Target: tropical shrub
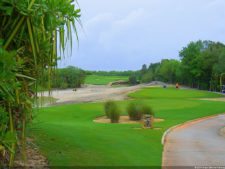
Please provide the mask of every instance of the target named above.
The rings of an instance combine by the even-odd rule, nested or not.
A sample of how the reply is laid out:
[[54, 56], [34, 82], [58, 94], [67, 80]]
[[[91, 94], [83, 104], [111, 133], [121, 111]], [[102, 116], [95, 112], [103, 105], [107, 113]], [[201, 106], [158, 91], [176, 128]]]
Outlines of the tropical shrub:
[[[25, 131], [26, 125], [32, 118], [32, 109], [34, 100], [36, 100], [37, 92], [37, 84], [48, 82], [47, 86], [50, 91], [51, 87], [51, 79], [54, 74], [54, 71], [57, 65], [57, 61], [61, 58], [59, 55], [64, 56], [64, 52], [68, 41], [72, 47], [72, 31], [76, 32], [76, 21], [78, 21], [80, 10], [76, 8], [76, 4], [71, 1], [59, 0], [19, 0], [15, 1], [5, 0], [0, 1], [0, 110], [5, 118], [1, 117], [0, 120], [0, 165], [13, 166], [14, 158], [14, 152], [16, 152], [17, 145], [14, 138], [17, 138], [24, 147], [26, 134]], [[45, 71], [47, 73], [47, 80], [42, 78]]]
[[[0, 120], [1, 118], [0, 123], [1, 121], [0, 126], [0, 159], [4, 159], [9, 158], [8, 153], [6, 153], [6, 147], [10, 146], [9, 144], [9, 140], [8, 142], [5, 138], [8, 127], [8, 125], [7, 124], [9, 119], [8, 114], [1, 106], [0, 109]], [[3, 165], [2, 167], [0, 163], [0, 168], [3, 167]]]

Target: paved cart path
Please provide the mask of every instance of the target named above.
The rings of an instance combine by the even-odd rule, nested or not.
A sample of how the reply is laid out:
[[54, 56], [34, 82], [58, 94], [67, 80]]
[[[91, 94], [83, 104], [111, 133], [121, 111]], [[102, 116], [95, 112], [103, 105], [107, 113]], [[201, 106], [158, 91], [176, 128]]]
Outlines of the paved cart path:
[[166, 141], [163, 154], [163, 166], [225, 166], [225, 137], [220, 134], [221, 129], [225, 126], [225, 115], [221, 115], [207, 119], [185, 124], [172, 130], [166, 137]]

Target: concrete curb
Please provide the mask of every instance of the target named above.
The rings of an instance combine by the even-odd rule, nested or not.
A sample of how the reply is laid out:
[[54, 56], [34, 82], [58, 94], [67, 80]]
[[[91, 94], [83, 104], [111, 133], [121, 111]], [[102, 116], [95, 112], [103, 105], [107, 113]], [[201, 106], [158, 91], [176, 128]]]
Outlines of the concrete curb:
[[220, 114], [214, 115], [213, 115], [205, 117], [192, 120], [179, 124], [170, 128], [165, 131], [163, 135], [161, 140], [161, 144], [164, 145], [166, 142], [168, 134], [177, 128], [182, 126], [187, 125], [194, 124], [201, 121], [213, 118], [221, 115], [225, 115], [225, 113]]
[[[162, 136], [161, 143], [163, 145], [165, 144], [167, 135], [173, 130], [178, 127], [181, 126], [182, 124], [179, 124], [168, 129], [163, 133], [163, 136]], [[184, 124], [184, 123], [183, 123]]]

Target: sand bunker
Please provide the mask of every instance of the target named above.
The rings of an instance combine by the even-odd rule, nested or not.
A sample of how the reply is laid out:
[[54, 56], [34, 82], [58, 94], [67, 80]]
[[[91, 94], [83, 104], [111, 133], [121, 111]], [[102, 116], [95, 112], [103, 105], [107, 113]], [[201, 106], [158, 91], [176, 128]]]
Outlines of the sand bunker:
[[[143, 122], [141, 121], [131, 121], [129, 118], [129, 116], [120, 116], [120, 118], [119, 123], [124, 124], [135, 124]], [[94, 120], [94, 122], [99, 123], [111, 123], [110, 119], [109, 119], [105, 116], [101, 116], [103, 117], [99, 117]], [[164, 119], [154, 118], [154, 122], [160, 122], [164, 121]]]

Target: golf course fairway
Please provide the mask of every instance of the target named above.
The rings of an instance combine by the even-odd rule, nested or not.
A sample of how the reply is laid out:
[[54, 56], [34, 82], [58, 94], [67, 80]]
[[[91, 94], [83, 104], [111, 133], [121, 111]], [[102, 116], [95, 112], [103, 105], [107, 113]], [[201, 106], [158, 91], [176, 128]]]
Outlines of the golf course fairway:
[[161, 166], [163, 146], [161, 142], [162, 135], [168, 128], [186, 121], [225, 112], [225, 103], [223, 102], [200, 100], [202, 98], [216, 98], [224, 96], [214, 93], [196, 90], [167, 88], [168, 89], [158, 88], [145, 88], [129, 95], [131, 99], [117, 102], [125, 116], [127, 113], [126, 108], [128, 103], [134, 100], [137, 100], [151, 106], [155, 113], [156, 118], [164, 119], [165, 120], [154, 124], [155, 130], [149, 129], [141, 129], [141, 124], [103, 124], [92, 122], [95, 118], [104, 115], [103, 107], [103, 103], [88, 103], [56, 106], [44, 108], [40, 108], [36, 113], [32, 126], [29, 130], [30, 136], [34, 138], [36, 143], [40, 148], [41, 153], [48, 158], [50, 166]]
[[88, 75], [85, 80], [85, 84], [100, 85], [106, 85], [110, 83], [111, 82], [117, 81], [121, 80], [128, 81], [129, 77], [127, 76], [111, 76], [95, 75]]

